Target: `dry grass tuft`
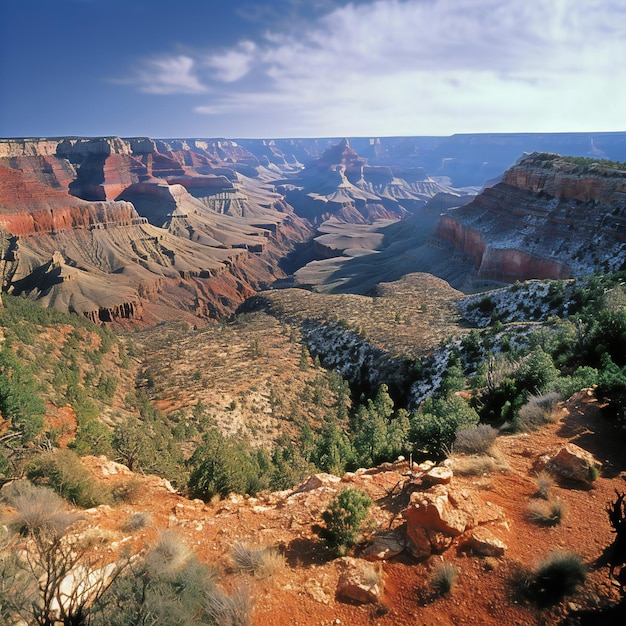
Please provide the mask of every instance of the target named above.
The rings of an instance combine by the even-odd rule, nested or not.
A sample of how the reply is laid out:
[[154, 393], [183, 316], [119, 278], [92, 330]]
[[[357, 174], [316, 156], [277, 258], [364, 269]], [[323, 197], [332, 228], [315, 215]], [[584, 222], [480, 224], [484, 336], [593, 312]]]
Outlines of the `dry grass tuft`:
[[259, 578], [269, 578], [285, 568], [285, 558], [278, 550], [272, 547], [262, 547], [254, 548], [245, 543], [237, 541], [233, 545], [231, 552], [231, 557], [237, 571], [249, 574]]
[[486, 424], [481, 424], [473, 428], [460, 429], [456, 434], [454, 445], [454, 451], [467, 454], [478, 454], [483, 455], [488, 453], [494, 445], [498, 432], [495, 428]]
[[525, 431], [530, 431], [535, 430], [548, 423], [555, 423], [558, 419], [558, 415], [555, 411], [556, 406], [562, 399], [559, 393], [553, 391], [545, 394], [534, 394], [530, 395], [526, 403], [519, 409], [519, 420], [520, 428]]
[[429, 584], [432, 591], [435, 595], [440, 596], [445, 595], [450, 592], [455, 583], [458, 576], [458, 568], [453, 564], [446, 562], [440, 562], [433, 569], [429, 579]]
[[566, 508], [564, 503], [559, 497], [545, 501], [539, 501], [531, 502], [528, 507], [528, 516], [530, 520], [538, 524], [548, 526], [555, 526], [561, 523], [565, 515]]
[[505, 472], [510, 469], [509, 464], [496, 456], [484, 455], [479, 455], [475, 456], [452, 456], [453, 466], [453, 470], [456, 474], [464, 476], [481, 476], [496, 472]]
[[549, 473], [545, 471], [541, 471], [536, 475], [535, 481], [537, 486], [537, 490], [535, 494], [536, 497], [546, 500], [550, 500], [550, 492], [554, 484], [554, 479]]

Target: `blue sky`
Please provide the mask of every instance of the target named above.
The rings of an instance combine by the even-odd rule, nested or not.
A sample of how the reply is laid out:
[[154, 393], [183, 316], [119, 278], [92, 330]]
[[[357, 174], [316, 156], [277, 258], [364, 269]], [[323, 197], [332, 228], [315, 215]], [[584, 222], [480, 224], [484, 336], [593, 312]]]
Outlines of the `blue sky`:
[[0, 0], [0, 136], [109, 135], [167, 137], [261, 137], [427, 135], [484, 132], [626, 131], [626, 2], [618, 0], [315, 0]]

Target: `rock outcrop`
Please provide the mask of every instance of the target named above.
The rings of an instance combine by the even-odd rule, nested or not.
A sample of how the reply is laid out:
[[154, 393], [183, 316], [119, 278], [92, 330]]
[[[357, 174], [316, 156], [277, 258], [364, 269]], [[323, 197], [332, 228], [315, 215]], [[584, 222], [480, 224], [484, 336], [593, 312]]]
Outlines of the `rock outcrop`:
[[409, 505], [402, 514], [407, 522], [407, 537], [409, 541], [408, 548], [415, 558], [424, 558], [434, 553], [440, 553], [449, 548], [455, 538], [482, 525], [504, 519], [503, 512], [498, 506], [483, 501], [474, 493], [467, 490], [460, 490], [450, 485], [438, 484], [424, 491], [416, 491], [411, 494]]
[[626, 171], [613, 169], [600, 164], [582, 165], [557, 155], [535, 153], [522, 159], [506, 172], [501, 182], [485, 190], [466, 206], [448, 211], [440, 220], [435, 230], [435, 237], [453, 246], [455, 250], [471, 259], [477, 279], [510, 282], [535, 278], [561, 279], [593, 272], [599, 269], [620, 269], [626, 262]]
[[[168, 319], [186, 319], [197, 324], [197, 318], [218, 317], [229, 313], [262, 286], [285, 276], [277, 261], [309, 236], [309, 227], [257, 171], [258, 159], [233, 142], [181, 142], [163, 143], [144, 138], [126, 140], [118, 138], [61, 138], [48, 140], [0, 140], [0, 228], [3, 245], [1, 264], [4, 290], [39, 300], [45, 305], [81, 313], [97, 322], [138, 323], [149, 324]], [[239, 166], [253, 177], [238, 173]]]

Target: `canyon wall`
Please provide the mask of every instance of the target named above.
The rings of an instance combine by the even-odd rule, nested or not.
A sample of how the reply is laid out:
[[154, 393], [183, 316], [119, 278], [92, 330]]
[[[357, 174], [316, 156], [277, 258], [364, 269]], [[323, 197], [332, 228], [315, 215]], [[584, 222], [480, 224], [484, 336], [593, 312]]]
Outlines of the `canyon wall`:
[[[125, 325], [152, 324], [162, 320], [185, 319], [194, 324], [208, 318], [229, 315], [246, 297], [284, 275], [278, 262], [297, 244], [309, 238], [310, 227], [260, 173], [258, 159], [234, 142], [156, 141], [146, 138], [123, 139], [110, 137], [0, 140], [0, 237], [2, 248], [0, 263], [3, 290], [38, 300], [44, 305], [80, 313], [96, 321]], [[238, 168], [255, 175], [251, 178], [238, 172]]]
[[626, 171], [611, 168], [601, 164], [583, 163], [551, 154], [535, 153], [522, 159], [505, 173], [500, 183], [486, 189], [467, 205], [447, 211], [440, 219], [433, 235], [441, 241], [452, 245], [454, 249], [472, 260], [477, 279], [511, 282], [533, 278], [563, 278], [595, 272], [621, 269], [626, 263]]

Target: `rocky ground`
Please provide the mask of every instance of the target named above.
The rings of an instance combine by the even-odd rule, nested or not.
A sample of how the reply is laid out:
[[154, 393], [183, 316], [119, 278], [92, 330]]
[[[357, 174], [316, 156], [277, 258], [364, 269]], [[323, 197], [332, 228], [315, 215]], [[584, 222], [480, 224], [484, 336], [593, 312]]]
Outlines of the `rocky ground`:
[[[163, 479], [133, 476], [126, 468], [100, 458], [84, 459], [97, 477], [110, 485], [133, 478], [141, 482], [132, 503], [113, 508], [105, 505], [87, 512], [89, 526], [99, 529], [108, 541], [107, 551], [131, 542], [137, 549], [155, 539], [158, 529], [176, 530], [203, 561], [215, 563], [224, 573], [225, 586], [235, 587], [246, 577], [254, 598], [253, 625], [390, 624], [557, 624], [581, 611], [606, 607], [619, 602], [620, 590], [600, 561], [613, 539], [605, 507], [625, 487], [626, 459], [622, 444], [611, 425], [604, 421], [592, 393], [580, 392], [561, 407], [558, 421], [534, 432], [499, 437], [488, 460], [453, 456], [427, 478], [426, 467], [414, 467], [412, 479], [406, 462], [338, 477], [319, 474], [295, 489], [251, 498], [236, 496], [216, 502], [191, 501], [174, 492]], [[374, 501], [363, 542], [347, 559], [333, 559], [321, 544], [313, 529], [330, 500], [347, 486], [364, 489]], [[537, 500], [536, 473], [545, 460], [569, 442], [593, 454], [601, 470], [593, 484], [557, 477], [551, 489], [552, 497], [562, 500], [565, 511], [560, 525], [539, 526], [528, 518], [528, 504]], [[578, 552], [589, 568], [586, 582], [577, 592], [550, 606], [538, 606], [523, 593], [523, 582], [537, 562], [556, 549]], [[285, 566], [268, 578], [252, 578], [234, 573], [230, 553], [238, 540], [256, 546], [276, 546], [285, 557]], [[428, 581], [434, 567], [444, 560], [458, 568], [457, 581], [448, 595], [434, 596]], [[361, 595], [374, 594], [372, 603], [346, 599], [337, 586], [355, 577], [361, 578]], [[134, 514], [149, 511], [151, 524], [131, 534], [119, 530]], [[428, 527], [426, 535], [440, 553], [416, 558], [425, 548], [420, 544], [421, 526]], [[372, 548], [369, 540], [382, 536], [388, 539], [383, 547]], [[479, 541], [487, 534], [487, 547]], [[407, 540], [407, 533], [418, 542]]]

